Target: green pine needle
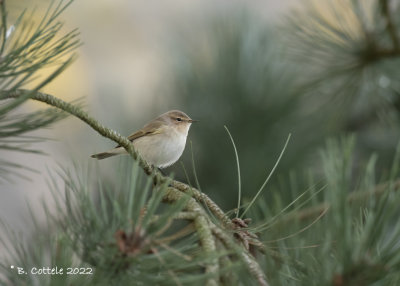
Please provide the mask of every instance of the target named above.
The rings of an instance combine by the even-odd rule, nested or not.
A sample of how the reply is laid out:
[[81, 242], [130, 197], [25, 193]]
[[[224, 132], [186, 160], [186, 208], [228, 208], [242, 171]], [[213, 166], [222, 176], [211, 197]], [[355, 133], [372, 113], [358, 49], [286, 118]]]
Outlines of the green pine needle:
[[241, 176], [239, 159], [237, 149], [235, 143], [231, 134], [228, 128], [224, 124], [224, 127], [228, 134], [232, 143], [234, 149], [236, 161], [238, 176], [238, 202], [236, 212], [236, 218], [238, 218], [241, 204]]
[[291, 137], [291, 136], [290, 132], [289, 134], [286, 141], [284, 146], [274, 166], [266, 179], [263, 184], [260, 188], [257, 193], [244, 211], [240, 217], [241, 218], [243, 218], [246, 213], [251, 207], [254, 203], [270, 179], [275, 170], [279, 163], [286, 149], [288, 144]]

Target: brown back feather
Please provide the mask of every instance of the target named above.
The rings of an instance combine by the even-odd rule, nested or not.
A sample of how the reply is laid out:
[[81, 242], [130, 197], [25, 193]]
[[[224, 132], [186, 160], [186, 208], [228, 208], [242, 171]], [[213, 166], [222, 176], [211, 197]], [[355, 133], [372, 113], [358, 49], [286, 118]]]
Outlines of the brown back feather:
[[[160, 128], [163, 124], [163, 120], [162, 120], [158, 118], [157, 119], [152, 121], [144, 126], [143, 128], [132, 134], [127, 137], [127, 139], [131, 141], [131, 142], [141, 137], [146, 136], [158, 134], [160, 132]], [[119, 145], [114, 148], [117, 148], [121, 146], [122, 145]]]

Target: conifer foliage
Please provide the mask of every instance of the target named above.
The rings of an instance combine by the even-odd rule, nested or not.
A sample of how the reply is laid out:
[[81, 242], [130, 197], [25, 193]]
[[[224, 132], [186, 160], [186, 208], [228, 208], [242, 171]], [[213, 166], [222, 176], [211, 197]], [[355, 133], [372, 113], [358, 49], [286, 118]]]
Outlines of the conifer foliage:
[[[186, 57], [184, 75], [176, 70], [182, 98], [189, 110], [198, 108], [204, 100], [215, 106], [230, 106], [229, 110], [220, 110], [227, 117], [230, 148], [225, 148], [236, 164], [227, 164], [223, 157], [225, 150], [218, 155], [202, 133], [213, 134], [216, 130], [199, 130], [197, 146], [208, 146], [205, 150], [200, 148], [201, 160], [196, 166], [202, 187], [195, 171], [196, 188], [189, 181], [177, 180], [148, 165], [136, 152], [129, 140], [103, 125], [76, 105], [42, 92], [43, 87], [65, 70], [75, 59], [75, 50], [80, 44], [78, 30], [63, 33], [59, 17], [72, 1], [52, 1], [39, 24], [34, 24], [26, 11], [12, 24], [7, 17], [7, 1], [0, 0], [1, 23], [0, 32], [0, 149], [35, 153], [34, 143], [41, 139], [27, 136], [28, 132], [53, 124], [69, 115], [79, 119], [98, 133], [125, 148], [130, 155], [109, 175], [113, 180], [103, 178], [94, 164], [85, 170], [83, 162], [77, 162], [72, 170], [62, 166], [57, 175], [49, 173], [52, 196], [44, 205], [47, 221], [39, 224], [34, 210], [26, 222], [36, 227], [28, 238], [21, 236], [17, 228], [3, 223], [0, 244], [5, 250], [5, 258], [0, 260], [0, 285], [365, 285], [400, 285], [400, 172], [399, 122], [400, 100], [400, 37], [400, 2], [385, 0], [357, 1], [346, 0], [304, 1], [276, 27], [260, 28], [261, 23], [237, 14], [221, 25], [217, 20], [209, 26], [213, 45], [209, 51], [214, 57], [212, 69], [198, 60], [199, 54], [179, 53], [180, 57]], [[224, 211], [208, 187], [232, 198], [232, 186], [238, 186], [240, 198], [236, 209]], [[29, 174], [17, 163], [0, 159], [0, 179], [6, 180], [13, 175]], [[47, 110], [21, 115], [15, 110], [30, 99], [50, 105]], [[265, 145], [276, 153], [272, 156], [262, 146], [265, 129], [276, 138], [288, 138], [286, 142]], [[272, 170], [266, 177], [260, 178], [265, 162], [272, 162]], [[214, 173], [207, 169], [207, 154], [212, 154]], [[40, 71], [50, 67], [54, 70], [50, 75], [40, 78]], [[221, 134], [212, 142], [225, 142], [226, 134], [221, 127]], [[260, 182], [261, 187], [254, 194], [247, 191]], [[34, 88], [25, 88], [34, 79], [38, 82]], [[285, 69], [290, 69], [290, 76], [280, 77]], [[313, 119], [304, 124], [300, 121], [308, 116]], [[59, 185], [55, 177], [62, 178], [63, 186]], [[206, 117], [209, 110], [198, 111]], [[242, 120], [236, 121], [239, 109]], [[284, 117], [279, 126], [273, 123]], [[236, 172], [238, 178], [232, 178], [232, 172]]]

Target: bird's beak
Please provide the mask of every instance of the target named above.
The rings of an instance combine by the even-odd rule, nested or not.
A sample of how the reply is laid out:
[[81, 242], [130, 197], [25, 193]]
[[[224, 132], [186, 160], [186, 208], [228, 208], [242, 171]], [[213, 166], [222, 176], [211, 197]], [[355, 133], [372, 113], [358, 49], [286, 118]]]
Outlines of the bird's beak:
[[188, 122], [190, 123], [199, 122], [199, 120], [195, 120], [189, 119]]

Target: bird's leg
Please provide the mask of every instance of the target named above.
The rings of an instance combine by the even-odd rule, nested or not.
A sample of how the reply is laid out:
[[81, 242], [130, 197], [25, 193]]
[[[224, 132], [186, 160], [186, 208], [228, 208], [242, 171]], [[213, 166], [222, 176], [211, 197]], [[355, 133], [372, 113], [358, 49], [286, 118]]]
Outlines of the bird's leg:
[[[161, 168], [157, 167], [157, 168], [162, 175], [167, 177], [168, 176]], [[172, 187], [172, 185], [170, 184], [168, 184], [168, 187]]]
[[[154, 170], [156, 167], [157, 169], [163, 176], [167, 176], [165, 172], [161, 169], [160, 168], [153, 165], [151, 165], [152, 169]], [[157, 185], [157, 181], [155, 176], [154, 179], [153, 185], [155, 186]]]
[[[158, 171], [164, 176], [168, 176], [167, 175], [161, 168], [157, 167]], [[154, 166], [153, 165], [153, 167], [154, 167]]]

